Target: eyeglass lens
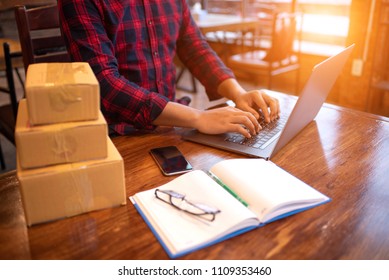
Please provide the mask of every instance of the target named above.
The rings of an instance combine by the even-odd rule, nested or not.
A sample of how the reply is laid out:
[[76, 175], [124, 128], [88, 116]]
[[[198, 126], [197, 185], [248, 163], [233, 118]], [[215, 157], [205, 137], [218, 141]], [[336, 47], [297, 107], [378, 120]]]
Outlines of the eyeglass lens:
[[221, 211], [210, 206], [200, 203], [195, 203], [187, 200], [184, 195], [181, 194], [174, 191], [168, 190], [161, 190], [157, 189], [155, 192], [156, 197], [165, 202], [170, 204], [175, 207], [181, 210], [189, 213], [195, 215], [200, 216], [208, 220], [212, 221], [215, 219], [215, 215]]

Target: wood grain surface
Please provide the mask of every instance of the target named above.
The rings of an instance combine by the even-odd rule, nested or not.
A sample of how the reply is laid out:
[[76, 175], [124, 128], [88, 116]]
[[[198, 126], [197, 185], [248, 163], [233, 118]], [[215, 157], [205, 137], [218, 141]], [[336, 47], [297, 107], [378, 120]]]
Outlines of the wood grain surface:
[[[278, 165], [332, 199], [329, 203], [269, 224], [265, 226], [187, 255], [181, 259], [389, 259], [389, 119], [325, 104], [314, 122], [310, 124], [271, 160]], [[146, 224], [130, 202], [125, 206], [88, 213], [69, 218], [30, 227], [26, 226], [18, 182], [15, 171], [0, 176], [0, 259], [168, 259], [167, 255]], [[181, 140], [179, 129], [160, 128], [153, 132], [114, 138], [114, 143], [124, 159], [127, 196], [165, 183], [176, 177], [164, 177], [149, 154], [150, 148], [168, 145], [176, 145], [196, 169], [208, 169], [217, 162], [225, 159], [241, 157], [240, 155]], [[294, 98], [280, 95], [281, 103]]]

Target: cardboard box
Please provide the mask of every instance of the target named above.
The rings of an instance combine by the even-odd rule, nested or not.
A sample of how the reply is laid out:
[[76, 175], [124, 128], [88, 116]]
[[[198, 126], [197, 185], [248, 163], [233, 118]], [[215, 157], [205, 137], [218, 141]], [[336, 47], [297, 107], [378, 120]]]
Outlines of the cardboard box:
[[27, 224], [30, 225], [51, 221], [92, 211], [126, 204], [126, 196], [123, 160], [113, 143], [108, 138], [108, 158], [101, 160], [74, 163], [70, 164], [58, 165], [42, 168], [22, 170], [19, 165], [17, 168], [17, 175], [20, 182], [21, 191], [26, 219]]
[[29, 122], [26, 100], [24, 99], [20, 101], [16, 126], [15, 131], [15, 138], [19, 161], [21, 168], [35, 168], [55, 164], [68, 163], [96, 159], [101, 159], [107, 157], [107, 137], [108, 133], [107, 124], [100, 111], [98, 119], [93, 121], [70, 122], [46, 125], [31, 126]]
[[30, 123], [34, 125], [73, 121], [80, 121], [97, 119], [100, 108], [100, 97], [99, 84], [93, 72], [88, 63], [39, 63], [29, 65], [26, 77], [25, 89], [28, 103]]

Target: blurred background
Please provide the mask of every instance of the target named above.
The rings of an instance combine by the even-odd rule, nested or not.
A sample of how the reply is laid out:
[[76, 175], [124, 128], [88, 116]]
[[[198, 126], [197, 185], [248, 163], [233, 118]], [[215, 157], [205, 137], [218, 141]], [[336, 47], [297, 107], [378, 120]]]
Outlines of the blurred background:
[[[267, 76], [255, 80], [235, 69], [230, 58], [245, 51], [261, 50], [268, 51], [272, 48], [276, 27], [266, 26], [267, 15], [263, 7], [271, 7], [272, 11], [278, 15], [285, 13], [298, 13], [298, 17], [292, 47], [294, 55], [298, 58], [298, 74], [287, 71], [283, 74], [272, 78], [271, 89], [297, 95], [309, 76], [313, 66], [346, 46], [355, 43], [355, 48], [352, 55], [326, 101], [336, 105], [389, 118], [389, 0], [261, 0], [188, 0], [194, 17], [211, 46], [236, 73], [237, 77], [246, 88], [269, 88]], [[2, 43], [11, 40], [18, 42], [19, 36], [14, 13], [14, 5], [25, 5], [29, 8], [42, 5], [56, 4], [56, 0], [0, 0], [0, 39]], [[211, 105], [198, 81], [177, 61], [178, 96], [191, 96], [193, 107], [204, 108]], [[5, 159], [5, 168], [0, 173], [15, 169], [16, 163], [15, 145], [0, 133], [0, 141]], [[25, 70], [22, 65], [15, 63], [14, 67], [19, 71], [22, 81], [20, 82], [17, 72], [13, 71], [16, 95], [18, 99], [24, 97], [23, 82], [25, 75]], [[0, 88], [8, 88], [5, 70], [3, 47], [1, 45], [0, 70]], [[0, 107], [10, 103], [10, 96], [5, 92], [0, 92]], [[283, 48], [284, 44], [278, 44], [278, 52]], [[261, 42], [256, 41], [261, 31]]]

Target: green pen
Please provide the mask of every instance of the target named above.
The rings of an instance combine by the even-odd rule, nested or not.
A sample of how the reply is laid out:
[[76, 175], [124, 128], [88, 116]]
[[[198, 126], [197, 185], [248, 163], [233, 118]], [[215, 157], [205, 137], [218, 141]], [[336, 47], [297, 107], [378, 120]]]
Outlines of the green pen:
[[217, 183], [227, 191], [235, 198], [245, 206], [247, 207], [250, 205], [240, 197], [232, 190], [225, 184], [223, 183], [221, 179], [220, 179], [214, 174], [210, 171], [206, 171], [207, 174]]

